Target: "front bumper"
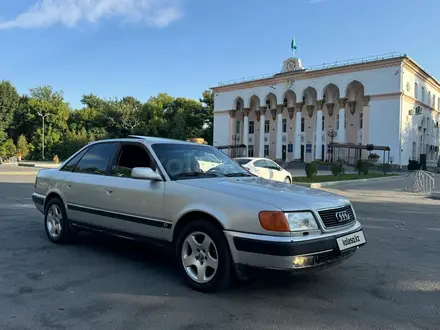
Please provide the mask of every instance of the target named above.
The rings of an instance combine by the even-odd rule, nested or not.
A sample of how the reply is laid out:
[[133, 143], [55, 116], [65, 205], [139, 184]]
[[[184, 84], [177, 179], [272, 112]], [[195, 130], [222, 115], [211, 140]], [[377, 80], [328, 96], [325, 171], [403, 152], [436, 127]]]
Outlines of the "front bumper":
[[37, 209], [42, 213], [44, 213], [44, 210], [45, 196], [40, 194], [34, 193], [33, 192], [32, 199]]
[[[286, 237], [258, 235], [229, 231], [225, 231], [234, 263], [241, 266], [246, 266], [279, 270], [301, 270], [315, 268], [325, 267], [336, 263], [352, 256], [357, 249], [366, 243], [340, 252], [336, 239], [340, 237], [361, 231], [362, 227], [358, 221], [351, 226], [342, 230], [313, 236]], [[303, 265], [295, 265], [293, 260], [297, 257], [311, 257], [306, 259], [313, 261]]]

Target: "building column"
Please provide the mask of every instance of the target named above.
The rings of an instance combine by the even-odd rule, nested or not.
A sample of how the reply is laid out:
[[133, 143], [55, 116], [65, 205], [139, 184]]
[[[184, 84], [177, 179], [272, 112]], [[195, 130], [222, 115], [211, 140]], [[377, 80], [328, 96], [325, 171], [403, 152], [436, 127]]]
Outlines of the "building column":
[[267, 107], [265, 106], [261, 106], [259, 107], [260, 115], [260, 131], [259, 140], [260, 138], [259, 144], [260, 142], [259, 149], [259, 156], [260, 158], [264, 157], [265, 136], [265, 130], [264, 132], [265, 126], [265, 115]]
[[244, 108], [243, 111], [243, 138], [242, 143], [246, 146], [245, 149], [245, 155], [247, 158], [248, 154], [249, 134], [249, 119], [248, 117], [250, 109], [248, 108]]
[[315, 160], [321, 160], [322, 156], [322, 115], [323, 117], [322, 109], [324, 102], [323, 100], [319, 100], [315, 103], [317, 104], [316, 123], [315, 133], [316, 137], [315, 148]]
[[[365, 145], [369, 144], [370, 138], [370, 96], [364, 96], [363, 101], [363, 118], [362, 139], [362, 144]], [[411, 147], [412, 149], [412, 144]]]
[[[229, 110], [228, 112], [230, 117], [229, 120], [229, 138], [228, 136], [229, 145], [233, 145], [234, 144], [235, 128], [235, 120], [236, 110]], [[229, 154], [230, 157], [234, 157], [235, 149], [234, 151], [230, 151]]]
[[301, 158], [301, 128], [302, 110], [303, 104], [303, 102], [296, 103], [296, 108], [297, 110], [295, 122], [294, 143], [294, 160], [300, 160]]
[[[282, 128], [282, 115], [284, 106], [281, 104], [282, 105], [277, 105], [277, 123], [276, 142], [276, 159], [278, 160], [282, 159], [282, 133], [283, 135]], [[287, 151], [286, 149], [286, 153], [287, 155]]]
[[340, 143], [344, 143], [345, 141], [345, 107], [347, 100], [347, 98], [342, 98], [340, 99], [339, 100], [339, 128], [338, 132], [337, 141]]

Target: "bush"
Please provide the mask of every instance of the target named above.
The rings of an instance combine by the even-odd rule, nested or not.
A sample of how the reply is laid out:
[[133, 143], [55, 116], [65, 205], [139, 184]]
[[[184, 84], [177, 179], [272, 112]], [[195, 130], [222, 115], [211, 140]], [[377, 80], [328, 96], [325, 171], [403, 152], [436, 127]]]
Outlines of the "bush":
[[8, 139], [7, 141], [3, 143], [4, 144], [0, 146], [0, 156], [5, 157], [12, 157], [16, 155], [16, 151], [17, 151], [16, 147], [12, 139]]
[[378, 165], [378, 170], [379, 170], [384, 173], [382, 174], [387, 174], [387, 173], [391, 172], [392, 166], [391, 168], [391, 164], [383, 164], [379, 166]]
[[315, 163], [307, 163], [305, 167], [305, 169], [307, 177], [310, 181], [312, 180], [315, 175], [316, 177], [317, 171], [317, 164]]
[[409, 160], [408, 166], [408, 170], [411, 171], [421, 170], [420, 169], [421, 165], [420, 164], [418, 161], [414, 160]]
[[369, 171], [370, 163], [367, 161], [360, 159], [357, 161], [356, 168], [356, 169], [359, 175], [363, 174], [366, 175], [370, 172]]
[[344, 172], [343, 166], [341, 162], [337, 162], [339, 163], [332, 163], [331, 166], [331, 170], [333, 175], [335, 176], [339, 176], [343, 174]]

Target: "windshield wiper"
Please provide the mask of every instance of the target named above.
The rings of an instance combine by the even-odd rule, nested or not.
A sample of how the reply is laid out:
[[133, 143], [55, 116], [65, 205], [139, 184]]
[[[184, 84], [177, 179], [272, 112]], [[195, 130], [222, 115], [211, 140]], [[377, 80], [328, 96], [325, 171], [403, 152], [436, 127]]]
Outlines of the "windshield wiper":
[[253, 175], [241, 172], [236, 172], [232, 173], [224, 174], [226, 177], [249, 177]]
[[176, 178], [188, 178], [205, 176], [206, 177], [216, 177], [219, 175], [212, 173], [194, 172], [183, 172], [185, 173], [180, 173], [176, 175], [173, 176]]

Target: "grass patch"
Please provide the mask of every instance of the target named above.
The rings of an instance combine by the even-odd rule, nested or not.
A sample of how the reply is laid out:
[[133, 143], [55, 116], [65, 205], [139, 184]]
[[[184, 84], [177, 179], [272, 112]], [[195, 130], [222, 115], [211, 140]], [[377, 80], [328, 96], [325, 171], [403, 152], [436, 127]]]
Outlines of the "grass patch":
[[359, 175], [355, 173], [344, 174], [339, 176], [329, 175], [318, 175], [314, 177], [311, 181], [306, 177], [293, 177], [293, 183], [297, 182], [302, 183], [319, 183], [326, 182], [341, 181], [352, 180], [367, 179], [383, 177], [388, 177], [395, 176], [398, 174], [393, 174], [373, 173], [375, 172], [364, 175]]

